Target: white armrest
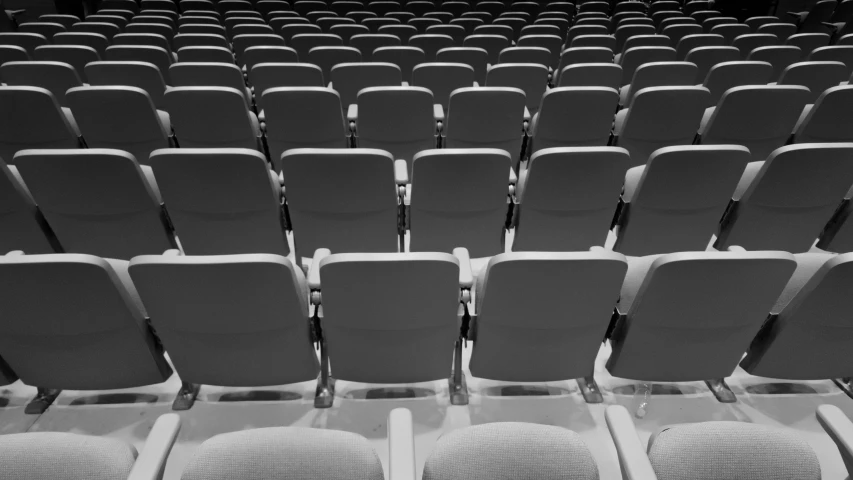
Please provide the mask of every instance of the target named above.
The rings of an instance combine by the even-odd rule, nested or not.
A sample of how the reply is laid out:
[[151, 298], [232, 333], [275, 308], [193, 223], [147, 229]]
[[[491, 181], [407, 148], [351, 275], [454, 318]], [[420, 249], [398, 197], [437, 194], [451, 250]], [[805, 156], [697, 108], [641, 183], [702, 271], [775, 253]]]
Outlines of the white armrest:
[[743, 247], [735, 245], [733, 245], [728, 247], [727, 251], [732, 252], [746, 252], [746, 251]]
[[389, 480], [416, 480], [416, 469], [413, 424], [411, 412], [405, 408], [396, 408], [390, 412], [388, 420], [389, 460]]
[[358, 113], [358, 108], [357, 104], [351, 104], [348, 106], [347, 113], [347, 120], [350, 121], [357, 121]]
[[531, 114], [527, 107], [525, 105], [524, 110], [524, 121], [528, 121], [528, 123], [531, 119]]
[[817, 412], [817, 418], [820, 424], [836, 445], [848, 470], [853, 466], [853, 423], [837, 406], [826, 404], [818, 407]]
[[434, 104], [434, 116], [436, 121], [444, 121], [445, 117], [444, 111], [442, 105], [440, 104]]
[[320, 261], [325, 257], [331, 254], [330, 250], [325, 248], [320, 248], [315, 251], [314, 255], [308, 274], [308, 285], [311, 290], [315, 290], [320, 288]]
[[394, 163], [395, 173], [395, 180], [397, 185], [404, 185], [409, 183], [408, 174], [408, 169], [406, 160], [401, 159], [397, 159]]
[[169, 249], [165, 251], [164, 251], [162, 255], [165, 256], [169, 257], [174, 256], [180, 256], [181, 254], [179, 250], [177, 249]]
[[154, 424], [147, 438], [143, 448], [135, 462], [127, 480], [158, 480], [162, 479], [167, 459], [180, 429], [180, 417], [175, 413], [161, 415]]
[[333, 82], [329, 82], [327, 86], [327, 88], [331, 89], [335, 88], [333, 86]]
[[463, 247], [458, 247], [453, 249], [453, 255], [458, 259], [460, 266], [460, 274], [459, 279], [460, 287], [470, 289], [473, 285], [473, 276], [469, 253], [467, 249]]
[[607, 407], [605, 414], [606, 422], [616, 449], [624, 480], [656, 480], [656, 475], [638, 436], [632, 419], [627, 409], [619, 404]]
[[25, 255], [24, 251], [20, 250], [12, 250], [14, 251], [10, 251], [4, 255], [10, 257], [17, 256], [25, 256]]
[[404, 87], [408, 87], [409, 85], [409, 83], [405, 81], [404, 81], [400, 84]]
[[479, 87], [479, 86], [478, 82], [474, 81], [473, 83], [473, 87]]
[[510, 168], [509, 183], [512, 185], [516, 185], [518, 181], [518, 178], [514, 170], [515, 169]]

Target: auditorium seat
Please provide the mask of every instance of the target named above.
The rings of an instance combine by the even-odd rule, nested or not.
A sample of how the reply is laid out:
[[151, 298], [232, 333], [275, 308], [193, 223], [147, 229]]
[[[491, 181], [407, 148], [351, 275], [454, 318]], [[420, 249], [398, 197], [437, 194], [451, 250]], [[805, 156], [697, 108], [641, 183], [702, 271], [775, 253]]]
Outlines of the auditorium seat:
[[135, 257], [130, 263], [129, 272], [145, 305], [152, 324], [169, 353], [169, 357], [182, 381], [191, 385], [173, 405], [174, 410], [185, 410], [191, 406], [200, 384], [236, 387], [281, 385], [315, 380], [319, 372], [319, 363], [313, 349], [308, 296], [308, 286], [301, 268], [294, 266], [287, 258], [277, 255], [256, 253], [254, 254], [206, 256], [150, 255]]
[[605, 419], [616, 449], [621, 469], [634, 475], [652, 478], [676, 478], [687, 476], [694, 478], [741, 478], [748, 476], [755, 478], [795, 478], [805, 480], [819, 480], [821, 476], [821, 466], [817, 456], [807, 440], [803, 436], [788, 429], [738, 421], [711, 421], [663, 426], [649, 438], [648, 447], [642, 446], [630, 414], [623, 405], [608, 406], [605, 412]]
[[[219, 35], [224, 37], [226, 34], [225, 28], [217, 23], [181, 23], [178, 28], [178, 34], [210, 34]], [[186, 17], [180, 17], [183, 19]]]
[[176, 87], [227, 87], [242, 92], [248, 109], [252, 107], [252, 93], [246, 86], [243, 74], [240, 68], [233, 64], [201, 62], [181, 62], [173, 65], [169, 68], [169, 74], [172, 79], [172, 85]]
[[808, 56], [808, 61], [838, 61], [844, 63], [847, 68], [847, 77], [853, 72], [853, 45], [834, 45], [830, 46], [820, 47], [813, 50]]
[[[171, 78], [169, 75], [169, 68], [173, 62], [173, 58], [162, 48], [151, 46], [111, 46], [106, 49], [106, 53], [105, 60], [113, 62], [144, 62], [152, 64], [158, 68], [166, 85], [171, 85]], [[179, 50], [179, 46], [175, 45], [175, 50]]]
[[[396, 36], [399, 38], [402, 44], [408, 45], [408, 40], [413, 36], [418, 35], [418, 29], [411, 25], [405, 24], [394, 24], [390, 25], [379, 26], [378, 33], [383, 34], [388, 34]], [[366, 27], [359, 25], [364, 30], [351, 33], [348, 38], [350, 38], [356, 34], [366, 34], [371, 32]], [[333, 33], [338, 33], [335, 31], [337, 27], [333, 27]], [[348, 40], [345, 37], [345, 42]]]
[[807, 103], [812, 105], [823, 92], [832, 87], [838, 86], [841, 82], [845, 82], [849, 77], [846, 66], [842, 63], [837, 61], [809, 61], [794, 63], [787, 67], [783, 72], [777, 83], [779, 85], [799, 85], [804, 86], [810, 89], [810, 94]]
[[[580, 36], [601, 35], [609, 36], [610, 32], [607, 27], [600, 25], [576, 25], [570, 27], [567, 34], [565, 43], [571, 47], [579, 46], [573, 44], [575, 39]], [[616, 47], [615, 43], [616, 41], [614, 36], [614, 43], [613, 48], [614, 52]]]
[[454, 45], [462, 45], [463, 41], [467, 34], [466, 33], [465, 28], [459, 25], [444, 24], [440, 25], [436, 25], [428, 26], [424, 33], [431, 35], [435, 34], [451, 36]]
[[322, 33], [335, 33], [330, 28], [337, 25], [356, 25], [356, 23], [353, 19], [334, 16], [332, 17], [322, 17], [317, 19], [316, 24], [321, 27]]
[[763, 250], [776, 249], [797, 253], [809, 250], [853, 183], [853, 144], [820, 143], [791, 145], [777, 149], [763, 162], [753, 162], [748, 165], [732, 198], [732, 202], [720, 224], [716, 248], [724, 249], [731, 245], [738, 245], [750, 250]]
[[736, 39], [742, 36], [751, 34], [752, 32], [749, 26], [741, 23], [734, 22], [730, 23], [725, 23], [714, 26], [709, 30], [709, 33], [721, 35], [724, 39], [724, 45], [733, 45]]
[[147, 93], [158, 110], [166, 110], [165, 96], [166, 86], [160, 70], [152, 63], [136, 61], [103, 61], [99, 62], [92, 62], [86, 65], [85, 70], [90, 86], [108, 86], [121, 85], [141, 88]]
[[182, 48], [192, 46], [216, 46], [224, 48], [231, 48], [228, 41], [223, 35], [207, 34], [196, 34], [180, 33], [173, 38], [173, 45], [175, 50], [179, 50]]
[[0, 82], [10, 86], [30, 86], [43, 88], [49, 90], [61, 107], [68, 107], [66, 100], [66, 90], [83, 85], [75, 69], [66, 63], [49, 61], [13, 61], [0, 65]]
[[[124, 31], [127, 33], [148, 33], [159, 34], [172, 41], [175, 35], [173, 26], [165, 23], [132, 23], [127, 25]], [[161, 17], [155, 17], [153, 22], [160, 22], [158, 21], [168, 20]], [[134, 20], [140, 19], [142, 17], [136, 16]], [[176, 50], [179, 48], [175, 47], [173, 48]]]
[[60, 24], [68, 30], [75, 23], [79, 22], [80, 20], [78, 16], [67, 14], [41, 14], [38, 19], [39, 22], [55, 23]]
[[29, 55], [23, 47], [12, 45], [0, 45], [0, 66], [8, 62], [27, 62], [31, 60]]
[[607, 48], [601, 47], [573, 47], [565, 49], [561, 52], [560, 59], [556, 71], [556, 79], [551, 83], [559, 84], [559, 76], [566, 66], [584, 63], [613, 63], [613, 51]]
[[[283, 38], [287, 46], [292, 46], [291, 42], [293, 37], [299, 34], [321, 34], [322, 30], [317, 26], [312, 24], [308, 24], [306, 19], [287, 18], [287, 19], [277, 19], [281, 21], [276, 24], [282, 24], [286, 21], [288, 23], [283, 25], [277, 30]], [[303, 20], [307, 23], [295, 22], [298, 20]]]
[[775, 35], [783, 42], [789, 37], [797, 32], [797, 27], [790, 23], [778, 22], [780, 23], [767, 23], [757, 28], [756, 33], [767, 33]]
[[311, 48], [305, 61], [318, 66], [321, 68], [324, 79], [331, 79], [331, 71], [334, 66], [345, 63], [358, 63], [362, 61], [362, 55], [358, 48], [341, 46], [323, 46]]
[[832, 218], [824, 228], [816, 245], [817, 248], [831, 252], [842, 253], [853, 252], [853, 221], [850, 221], [852, 208], [850, 199], [853, 194], [853, 188], [844, 195], [844, 199], [839, 205]]
[[65, 32], [66, 28], [62, 24], [49, 22], [26, 22], [18, 25], [18, 31], [24, 33], [32, 33], [39, 34], [45, 37], [48, 41], [52, 40], [54, 34], [58, 33]]
[[[684, 61], [690, 52], [694, 49], [702, 47], [720, 47], [726, 45], [724, 37], [722, 35], [714, 34], [691, 34], [683, 37], [678, 43], [676, 47], [676, 58], [680, 61]], [[736, 60], [740, 60], [740, 53], [737, 49], [738, 57]]]
[[[456, 46], [454, 43], [453, 38], [448, 35], [440, 34], [419, 34], [411, 37], [408, 42], [409, 45], [423, 50], [425, 54], [425, 58], [427, 62], [434, 62], [438, 51], [442, 49]], [[480, 46], [478, 45], [469, 45], [467, 42], [469, 37], [467, 37], [464, 46]], [[496, 61], [492, 63], [498, 63]]]
[[631, 153], [631, 167], [645, 164], [651, 154], [659, 148], [678, 145], [688, 145], [692, 143], [699, 127], [704, 109], [710, 93], [706, 88], [699, 86], [681, 86], [679, 87], [650, 87], [635, 93], [632, 101], [627, 108], [617, 113], [615, 120], [613, 145], [624, 147]]
[[734, 87], [749, 85], [765, 85], [770, 82], [773, 71], [772, 65], [767, 62], [745, 61], [735, 61], [733, 62], [723, 62], [712, 66], [704, 80], [703, 86], [709, 90], [711, 95], [707, 106], [711, 107], [716, 106], [725, 92]]
[[551, 68], [556, 68], [559, 63], [563, 42], [562, 38], [556, 35], [529, 35], [520, 37], [516, 45], [523, 47], [540, 47], [548, 49], [550, 52], [550, 62], [545, 66]]
[[794, 143], [847, 142], [853, 141], [850, 129], [853, 119], [850, 108], [853, 101], [853, 86], [849, 85], [833, 86], [822, 92], [813, 105], [807, 105], [803, 113], [794, 133]]
[[407, 220], [410, 225], [410, 251], [431, 252], [450, 252], [458, 246], [465, 247], [476, 258], [491, 256], [504, 252], [504, 226], [507, 219], [511, 158], [507, 152], [493, 148], [448, 148], [423, 151], [417, 154], [413, 163], [411, 204]]
[[655, 35], [656, 31], [653, 25], [646, 25], [637, 24], [633, 25], [626, 25], [615, 28], [614, 33], [616, 40], [616, 45], [614, 51], [616, 53], [623, 53], [623, 48], [627, 39], [633, 36], [642, 35]]
[[474, 70], [471, 66], [460, 63], [421, 63], [412, 69], [412, 86], [425, 88], [432, 92], [435, 104], [441, 108], [436, 107], [435, 120], [443, 120], [448, 109], [449, 99], [452, 92], [460, 88], [471, 87], [475, 84]]
[[[403, 163], [385, 151], [373, 149], [309, 149], [290, 149], [281, 156], [281, 167], [294, 236], [297, 259], [310, 257], [317, 248], [328, 248], [339, 253], [354, 252], [397, 252], [399, 243], [398, 207], [400, 200], [394, 185], [404, 186], [408, 179]], [[333, 192], [319, 187], [330, 183], [329, 179], [335, 179]]]
[[72, 117], [68, 112], [64, 112], [49, 90], [43, 88], [26, 86], [0, 86], [0, 111], [8, 113], [0, 116], [0, 158], [13, 165], [15, 153], [21, 150], [38, 148], [43, 149], [72, 149], [81, 147], [80, 136]]
[[674, 48], [668, 47], [635, 47], [625, 51], [620, 60], [620, 65], [623, 71], [620, 87], [630, 83], [637, 68], [643, 64], [653, 62], [662, 62], [675, 61], [676, 57], [676, 52]]
[[504, 49], [500, 52], [499, 59], [499, 64], [520, 63], [532, 63], [541, 65], [547, 68], [551, 63], [551, 54], [548, 49], [541, 47], [528, 47], [509, 47]]
[[736, 144], [743, 145], [750, 149], [753, 161], [761, 161], [767, 158], [770, 153], [787, 142], [806, 103], [810, 94], [808, 88], [801, 86], [788, 86], [769, 85], [765, 86], [741, 86], [729, 89], [722, 97], [716, 107], [709, 108], [705, 113], [700, 131], [702, 144]]
[[0, 278], [5, 287], [0, 292], [0, 300], [4, 306], [4, 321], [0, 329], [0, 349], [4, 358], [25, 384], [38, 387], [40, 393], [27, 407], [27, 413], [43, 413], [61, 389], [80, 390], [107, 390], [137, 387], [164, 382], [173, 373], [147, 323], [145, 310], [127, 272], [127, 261], [111, 260], [81, 254], [17, 255], [0, 256]]
[[247, 107], [245, 87], [242, 91], [227, 87], [174, 87], [166, 92], [165, 100], [179, 144], [183, 148], [240, 148], [261, 149], [261, 133], [257, 116]]
[[705, 79], [712, 67], [720, 63], [736, 61], [740, 60], [740, 53], [737, 48], [728, 46], [710, 46], [696, 48], [690, 51], [686, 56], [685, 61], [696, 64], [698, 68], [697, 79]]
[[[771, 64], [774, 70], [771, 79], [776, 82], [785, 69], [790, 65], [797, 62], [802, 56], [802, 52], [798, 47], [786, 45], [777, 45], [773, 46], [760, 47], [753, 49], [747, 57], [747, 60], [756, 61], [765, 61]], [[812, 59], [815, 52], [808, 58]]]
[[156, 46], [162, 48], [175, 57], [175, 56], [171, 49], [170, 43], [163, 35], [148, 33], [120, 33], [113, 38], [112, 45], [145, 45]]
[[[272, 34], [241, 34], [234, 37], [232, 41], [233, 48], [238, 65], [242, 67], [247, 64], [244, 54], [248, 48], [260, 46], [265, 46], [284, 47], [284, 41], [281, 36]], [[294, 49], [299, 56], [299, 50], [294, 46]]]
[[[458, 25], [463, 27], [465, 31], [465, 35], [472, 35], [476, 27], [486, 24], [484, 18], [468, 17], [464, 17], [464, 13], [462, 17], [458, 18], [454, 18], [450, 23], [452, 25]], [[479, 13], [481, 14], [486, 12], [465, 12], [468, 13]]]
[[116, 25], [112, 23], [102, 22], [89, 22], [85, 21], [83, 22], [79, 22], [72, 25], [71, 31], [78, 32], [86, 32], [102, 34], [110, 41], [116, 34], [120, 33], [120, 28]]
[[260, 103], [260, 96], [268, 89], [279, 87], [323, 87], [327, 84], [324, 82], [322, 70], [317, 65], [306, 63], [292, 63], [258, 63], [248, 71], [249, 82], [255, 90], [256, 102]]
[[96, 51], [90, 47], [75, 45], [44, 45], [36, 48], [33, 55], [33, 59], [37, 61], [43, 61], [62, 62], [70, 65], [75, 68], [78, 75], [85, 84], [88, 80], [84, 68], [86, 64], [101, 60]]
[[835, 0], [822, 0], [813, 4], [808, 10], [799, 12], [787, 12], [789, 16], [793, 16], [796, 24], [797, 30], [802, 33], [825, 32], [827, 28], [822, 24], [829, 21], [839, 2]]
[[629, 258], [628, 271], [618, 306], [619, 317], [610, 338], [612, 353], [605, 366], [613, 376], [637, 380], [660, 382], [705, 381], [721, 402], [736, 402], [736, 398], [723, 379], [731, 374], [795, 269], [796, 263], [792, 254], [779, 251], [749, 252], [734, 246], [730, 251], [710, 252], [688, 252]]
[[511, 46], [511, 44], [508, 38], [500, 35], [490, 34], [482, 34], [478, 33], [479, 26], [474, 35], [466, 37], [463, 43], [463, 47], [481, 48], [487, 52], [487, 60], [489, 64], [494, 65], [499, 63], [500, 52], [504, 49]]
[[443, 127], [443, 147], [452, 149], [473, 148], [486, 148], [501, 149], [507, 151], [511, 157], [513, 167], [517, 168], [520, 158], [523, 136], [522, 128], [524, 119], [525, 101], [524, 92], [516, 88], [506, 87], [459, 88], [451, 94], [446, 123]]
[[491, 66], [487, 74], [486, 87], [511, 87], [521, 89], [525, 94], [527, 111], [532, 115], [538, 112], [542, 96], [545, 92], [548, 81], [548, 66], [529, 63], [505, 63]]
[[[442, 20], [438, 18], [417, 17], [407, 20], [407, 25], [411, 26], [416, 28], [418, 34], [424, 34], [426, 30], [429, 26], [438, 25], [442, 24]], [[352, 15], [358, 12], [353, 12], [347, 15]]]
[[725, 16], [713, 16], [715, 17], [708, 18], [701, 22], [705, 33], [711, 33], [711, 29], [717, 25], [728, 24], [735, 24], [739, 23], [737, 17]]
[[358, 92], [364, 88], [384, 86], [402, 86], [402, 75], [398, 66], [389, 63], [368, 62], [364, 63], [351, 63], [339, 64], [332, 68], [331, 79], [331, 86], [340, 94], [343, 110], [347, 112], [351, 105], [356, 104]]
[[594, 246], [603, 246], [607, 238], [611, 221], [627, 169], [631, 161], [627, 150], [616, 147], [561, 147], [541, 150], [532, 155], [526, 169], [520, 172], [516, 194], [518, 205], [515, 214], [515, 235], [512, 250], [516, 252], [522, 251], [551, 252], [585, 251]]
[[[360, 58], [367, 62], [373, 61], [374, 51], [379, 47], [400, 46], [400, 39], [394, 35], [386, 34], [380, 34], [372, 33], [370, 34], [358, 34], [350, 38], [349, 45], [353, 48], [360, 52]], [[355, 62], [361, 60], [349, 60], [349, 62]]]
[[674, 48], [678, 45], [679, 41], [685, 36], [689, 35], [702, 34], [703, 30], [701, 26], [695, 23], [673, 23], [662, 28], [660, 33], [666, 36], [670, 37], [670, 46]]
[[278, 37], [272, 28], [261, 20], [261, 23], [238, 23], [232, 26], [230, 30], [230, 38], [233, 42], [236, 37], [243, 35], [273, 35]]
[[633, 93], [648, 87], [673, 86], [689, 86], [696, 85], [698, 80], [704, 79], [706, 75], [698, 75], [702, 67], [697, 68], [697, 62], [693, 61], [681, 62], [651, 62], [640, 65], [636, 70], [630, 83], [620, 88], [620, 104], [624, 106], [629, 105], [633, 97]]
[[818, 48], [828, 46], [830, 42], [830, 35], [826, 33], [799, 33], [789, 37], [785, 42], [786, 45], [791, 45], [796, 46], [801, 49], [802, 55], [801, 59], [803, 60], [807, 58], [814, 49]]
[[[333, 366], [334, 379], [367, 383], [386, 384], [414, 383], [448, 379], [448, 366], [453, 365], [449, 386], [452, 405], [467, 405], [468, 397], [461, 368], [461, 347], [458, 311], [461, 296], [470, 297], [469, 291], [473, 283], [470, 261], [464, 248], [455, 248], [453, 256], [447, 253], [357, 253], [329, 254], [329, 249], [320, 249], [314, 256], [308, 278], [309, 287], [320, 292], [311, 299], [322, 308], [321, 376], [314, 407], [327, 408], [333, 405], [334, 391], [328, 371], [329, 361]], [[398, 312], [406, 310], [407, 315], [402, 319]]]
[[[12, 251], [19, 250], [27, 254], [34, 254], [53, 253], [59, 249], [58, 242], [53, 238], [53, 234], [23, 181], [16, 167], [8, 165], [0, 158], [0, 205], [2, 205], [2, 215], [0, 215], [0, 254], [5, 254]], [[0, 362], [0, 382], [10, 379], [14, 381], [7, 373]]]
[[[179, 62], [207, 62], [233, 64], [235, 63], [234, 55], [230, 50], [222, 47], [210, 46], [190, 46], [182, 47], [177, 53]], [[295, 57], [295, 51], [292, 56]]]
[[597, 47], [606, 48], [612, 51], [615, 49], [616, 43], [615, 36], [604, 34], [592, 34], [590, 35], [581, 35], [577, 36], [568, 44], [570, 48], [589, 47]]
[[389, 46], [387, 47], [380, 47], [373, 51], [373, 61], [383, 63], [390, 63], [396, 65], [400, 68], [403, 82], [407, 82], [415, 86], [412, 82], [413, 69], [420, 64], [425, 63], [425, 56], [424, 51], [416, 47], [406, 46]]
[[328, 46], [342, 46], [343, 42], [341, 38], [336, 35], [316, 33], [298, 34], [293, 36], [287, 44], [296, 51], [300, 59], [307, 59], [309, 56], [309, 52], [313, 47]]
[[740, 50], [742, 59], [746, 60], [752, 51], [758, 48], [769, 46], [779, 45], [779, 39], [775, 35], [769, 34], [760, 34], [754, 33], [739, 36], [733, 40], [732, 45]]
[[612, 250], [631, 256], [641, 256], [688, 251], [705, 251], [711, 240], [750, 158], [749, 150], [744, 147], [733, 145], [705, 146], [668, 146], [652, 153], [646, 165], [638, 166], [627, 171], [620, 209], [614, 231], [617, 238]]
[[561, 87], [548, 90], [542, 97], [539, 112], [533, 116], [529, 129], [528, 154], [530, 155], [547, 148], [566, 146], [604, 146], [608, 143], [612, 126], [614, 112], [618, 104], [618, 93], [611, 88], [599, 87]]
[[600, 63], [575, 63], [567, 66], [559, 73], [559, 87], [605, 87], [620, 90], [622, 85], [623, 71], [621, 66], [608, 62]]

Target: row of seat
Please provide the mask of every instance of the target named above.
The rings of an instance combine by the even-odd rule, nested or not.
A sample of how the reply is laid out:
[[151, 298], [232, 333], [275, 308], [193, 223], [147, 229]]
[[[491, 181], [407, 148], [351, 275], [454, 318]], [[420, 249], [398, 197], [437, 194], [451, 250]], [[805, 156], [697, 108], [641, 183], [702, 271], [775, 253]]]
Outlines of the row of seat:
[[[417, 480], [414, 418], [407, 408], [395, 408], [387, 415], [388, 468], [386, 476], [376, 448], [364, 437], [352, 432], [300, 427], [266, 427], [219, 434], [200, 443], [180, 476], [187, 480], [222, 480], [270, 475], [279, 478], [306, 478], [384, 480]], [[643, 478], [680, 478], [686, 471], [699, 478], [795, 478], [805, 480], [821, 480], [821, 465], [814, 450], [804, 438], [788, 429], [736, 421], [711, 421], [664, 426], [649, 439], [647, 449], [641, 443], [633, 421], [625, 406], [607, 406], [605, 419], [621, 470]], [[508, 471], [521, 468], [534, 478], [569, 478], [579, 480], [598, 480], [599, 463], [580, 434], [559, 426], [514, 422], [498, 422], [466, 427], [444, 433], [431, 448], [423, 467], [422, 480], [486, 479], [503, 478]], [[96, 480], [155, 478], [161, 475], [181, 427], [181, 417], [170, 413], [157, 418], [138, 456], [135, 447], [120, 440], [72, 433], [34, 432], [0, 436], [0, 465], [26, 477], [49, 476], [61, 470], [66, 478], [89, 478]], [[853, 455], [853, 422], [835, 405], [820, 405], [816, 412], [817, 419], [844, 459]]]

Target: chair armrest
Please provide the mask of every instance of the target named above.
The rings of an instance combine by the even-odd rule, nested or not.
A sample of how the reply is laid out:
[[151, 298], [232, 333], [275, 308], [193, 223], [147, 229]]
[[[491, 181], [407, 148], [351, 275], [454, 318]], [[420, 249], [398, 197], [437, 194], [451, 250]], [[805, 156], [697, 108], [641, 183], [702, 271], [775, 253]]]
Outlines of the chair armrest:
[[405, 408], [395, 408], [390, 412], [388, 420], [389, 460], [389, 480], [416, 480], [416, 469], [413, 424], [411, 412]]
[[181, 254], [180, 250], [176, 249], [168, 249], [163, 252], [162, 256], [170, 257], [177, 256], [181, 256]]
[[473, 276], [470, 258], [468, 250], [463, 247], [458, 247], [453, 249], [453, 255], [458, 259], [460, 266], [460, 274], [459, 279], [460, 287], [466, 289], [471, 289], [473, 285]]
[[158, 480], [162, 479], [167, 459], [179, 433], [181, 420], [177, 414], [171, 413], [160, 416], [154, 424], [147, 438], [143, 448], [135, 462], [127, 480]]
[[837, 406], [825, 404], [818, 407], [816, 414], [818, 421], [823, 428], [836, 445], [848, 470], [853, 469], [853, 423]]
[[440, 104], [434, 104], [434, 116], [436, 121], [444, 121], [445, 117], [443, 106]]
[[358, 113], [358, 105], [356, 104], [351, 104], [348, 106], [347, 113], [347, 120], [351, 122], [355, 122], [357, 121]]
[[21, 250], [14, 250], [7, 252], [4, 256], [12, 257], [15, 256], [25, 256], [25, 252]]
[[401, 86], [406, 87], [410, 86], [409, 85], [409, 83], [405, 81], [404, 80], [401, 84]]
[[510, 168], [509, 177], [509, 184], [512, 185], [516, 185], [518, 182], [518, 178], [516, 173], [514, 169]]
[[605, 414], [605, 419], [613, 441], [616, 447], [617, 453], [624, 480], [656, 480], [656, 476], [646, 453], [639, 439], [633, 422], [627, 409], [619, 404], [607, 407]]
[[311, 290], [315, 290], [320, 289], [320, 263], [322, 259], [331, 254], [330, 250], [325, 248], [320, 248], [315, 251], [308, 274], [308, 285]]
[[397, 159], [394, 163], [395, 175], [395, 181], [398, 186], [403, 185], [409, 183], [408, 173], [408, 169], [406, 160], [401, 159]]
[[732, 252], [746, 252], [746, 251], [743, 247], [735, 245], [732, 245], [727, 248], [727, 251]]
[[474, 81], [473, 83], [473, 87], [478, 87], [480, 86], [478, 82]]
[[524, 121], [528, 122], [531, 120], [532, 116], [530, 112], [526, 106], [524, 108]]

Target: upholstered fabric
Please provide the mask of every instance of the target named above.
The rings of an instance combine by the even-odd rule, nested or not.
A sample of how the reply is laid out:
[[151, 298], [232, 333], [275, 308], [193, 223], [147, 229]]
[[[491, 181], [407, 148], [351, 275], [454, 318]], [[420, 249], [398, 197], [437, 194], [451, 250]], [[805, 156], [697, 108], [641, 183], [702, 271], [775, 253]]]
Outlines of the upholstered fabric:
[[137, 453], [134, 447], [121, 441], [109, 438], [50, 432], [13, 434], [0, 436], [0, 468], [3, 478], [22, 480], [40, 480], [44, 479], [59, 480], [123, 480], [127, 478], [133, 466]]
[[349, 432], [291, 427], [273, 427], [222, 434], [205, 441], [198, 449], [183, 472], [182, 480], [280, 479], [294, 480], [384, 480], [382, 466], [375, 452], [365, 438]]
[[819, 462], [813, 450], [804, 440], [787, 431], [749, 423], [717, 421], [675, 426], [665, 429], [650, 439], [648, 454], [658, 480], [733, 480], [738, 479], [765, 480], [819, 480], [821, 475]]
[[599, 474], [595, 460], [586, 445], [575, 432], [555, 426], [513, 422], [502, 422], [469, 427], [454, 431], [441, 437], [425, 464], [422, 480], [515, 480], [519, 479], [578, 480], [598, 480]]

